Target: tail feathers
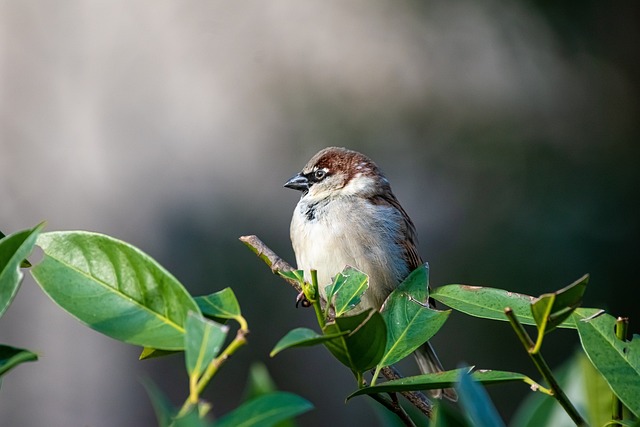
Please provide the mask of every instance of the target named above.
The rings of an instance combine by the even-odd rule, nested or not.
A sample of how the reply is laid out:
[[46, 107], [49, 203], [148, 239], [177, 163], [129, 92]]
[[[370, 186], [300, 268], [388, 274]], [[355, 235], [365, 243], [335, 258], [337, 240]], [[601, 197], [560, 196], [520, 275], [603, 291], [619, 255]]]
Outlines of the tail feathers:
[[[419, 368], [422, 373], [435, 373], [444, 371], [444, 370], [433, 348], [429, 342], [427, 342], [413, 353]], [[429, 390], [430, 395], [435, 398], [440, 398], [443, 396], [455, 403], [458, 399], [457, 394], [453, 388], [448, 388], [446, 389], [439, 389]]]

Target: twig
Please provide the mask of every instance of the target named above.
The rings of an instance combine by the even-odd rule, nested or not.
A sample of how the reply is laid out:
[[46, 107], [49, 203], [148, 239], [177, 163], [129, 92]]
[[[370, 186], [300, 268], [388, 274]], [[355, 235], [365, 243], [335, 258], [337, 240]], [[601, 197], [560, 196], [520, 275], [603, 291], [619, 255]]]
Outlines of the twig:
[[561, 388], [548, 365], [535, 344], [520, 322], [511, 308], [507, 307], [504, 311], [515, 332], [538, 370], [549, 385], [550, 389], [553, 391], [553, 395], [577, 426], [587, 426], [586, 422], [581, 416]]
[[[274, 274], [278, 274], [281, 270], [283, 272], [295, 270], [292, 266], [281, 258], [261, 241], [257, 236], [253, 235], [242, 236], [238, 239], [247, 246], [263, 260], [271, 269]], [[285, 280], [300, 294], [302, 292], [302, 288], [296, 280], [280, 276]]]
[[[429, 418], [431, 419], [433, 414], [433, 405], [426, 395], [420, 392], [406, 391], [401, 392], [401, 394], [414, 406]], [[388, 366], [381, 370], [382, 375], [388, 380], [395, 380], [403, 378], [399, 371], [393, 366]]]
[[[416, 427], [416, 425], [399, 403], [396, 398], [392, 399], [387, 398], [380, 394], [374, 393], [376, 394], [370, 394], [369, 396], [384, 406], [390, 411], [397, 415], [401, 420], [405, 426], [410, 427]], [[391, 396], [395, 396], [394, 392]]]
[[[255, 235], [241, 236], [239, 240], [247, 246], [263, 260], [271, 269], [274, 274], [278, 274], [279, 271], [291, 271], [295, 269], [276, 254], [268, 247]], [[422, 392], [416, 392], [406, 391], [401, 393], [408, 401], [427, 417], [431, 419], [433, 412], [433, 406], [429, 399]], [[394, 380], [404, 378], [394, 367], [390, 366], [381, 370], [382, 375], [389, 380]], [[280, 276], [290, 284], [298, 293], [302, 292], [300, 285], [297, 281], [281, 276]], [[326, 304], [325, 300], [320, 296], [321, 304]], [[377, 399], [380, 403], [384, 403]]]
[[[624, 317], [618, 317], [616, 321], [615, 333], [617, 338], [622, 341], [626, 341], [628, 328], [629, 319]], [[623, 419], [623, 404], [616, 394], [612, 393], [613, 394], [612, 405], [612, 420], [619, 421]], [[620, 426], [620, 423], [615, 423], [614, 426]]]

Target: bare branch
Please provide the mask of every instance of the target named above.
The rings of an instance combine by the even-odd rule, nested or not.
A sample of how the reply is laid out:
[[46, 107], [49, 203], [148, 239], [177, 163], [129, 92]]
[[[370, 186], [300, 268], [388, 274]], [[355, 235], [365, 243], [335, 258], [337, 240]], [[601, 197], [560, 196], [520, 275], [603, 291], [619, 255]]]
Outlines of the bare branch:
[[[250, 235], [248, 236], [242, 236], [238, 239], [247, 246], [263, 260], [271, 269], [273, 273], [277, 275], [279, 271], [285, 272], [295, 270], [292, 266], [280, 257], [268, 247], [255, 235]], [[296, 281], [285, 277], [280, 276], [295, 288], [299, 295], [302, 291], [300, 284]]]

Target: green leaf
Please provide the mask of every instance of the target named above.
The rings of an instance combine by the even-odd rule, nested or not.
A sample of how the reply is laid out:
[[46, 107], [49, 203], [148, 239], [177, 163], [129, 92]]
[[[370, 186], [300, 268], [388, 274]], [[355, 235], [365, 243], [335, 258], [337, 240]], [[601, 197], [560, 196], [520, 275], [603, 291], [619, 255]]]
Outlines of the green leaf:
[[615, 329], [616, 318], [605, 313], [591, 318], [578, 310], [573, 314], [583, 348], [595, 367], [602, 375], [613, 391], [629, 410], [640, 417], [640, 361], [640, 335], [634, 335], [632, 341], [623, 341], [618, 339], [615, 334]]
[[459, 373], [459, 380], [456, 388], [458, 393], [460, 404], [464, 410], [468, 420], [476, 427], [499, 427], [504, 425], [495, 407], [489, 397], [485, 389], [476, 382], [473, 377], [464, 371]]
[[0, 240], [0, 317], [2, 316], [13, 300], [19, 288], [24, 275], [20, 270], [25, 259], [32, 251], [38, 236], [44, 226], [44, 222], [32, 229], [21, 231], [8, 236], [3, 236]]
[[[348, 367], [355, 373], [360, 373], [372, 368], [378, 364], [384, 353], [386, 342], [386, 326], [382, 317], [377, 310], [370, 309], [358, 315], [336, 318], [334, 323], [326, 325], [324, 329], [324, 335], [342, 335], [324, 343], [331, 353], [342, 363]], [[347, 335], [342, 334], [349, 331]]]
[[140, 346], [169, 350], [179, 350], [184, 348], [184, 324], [189, 311], [200, 313], [198, 306], [181, 284], [153, 259], [138, 249], [126, 243], [101, 234], [79, 231], [45, 233], [40, 236], [37, 243], [44, 251], [44, 258], [39, 264], [31, 269], [31, 274], [49, 297], [84, 324], [115, 339]]
[[167, 350], [162, 350], [149, 347], [144, 347], [140, 355], [139, 356], [139, 360], [143, 360], [157, 358], [176, 354], [179, 351]]
[[357, 396], [379, 393], [387, 393], [409, 391], [415, 391], [446, 388], [450, 386], [456, 382], [459, 374], [462, 370], [470, 371], [470, 368], [463, 368], [454, 370], [446, 371], [435, 373], [423, 374], [415, 376], [406, 377], [395, 380], [386, 381], [372, 386], [361, 388], [350, 394], [347, 398], [347, 400]]
[[169, 427], [209, 427], [213, 425], [205, 419], [200, 417], [200, 410], [202, 405], [200, 402], [197, 407], [193, 407], [188, 411], [184, 414], [174, 418]]
[[27, 350], [0, 344], [0, 376], [4, 375], [8, 371], [22, 363], [36, 361], [39, 357], [34, 353]]
[[[347, 400], [360, 395], [379, 393], [384, 393], [438, 389], [450, 387], [456, 383], [461, 372], [468, 372], [473, 368], [463, 368], [441, 372], [424, 374], [387, 381], [383, 383], [359, 389], [347, 397]], [[511, 382], [523, 382], [538, 390], [548, 393], [548, 390], [541, 387], [529, 377], [523, 374], [505, 371], [483, 370], [478, 370], [471, 374], [474, 380], [487, 385]]]
[[327, 286], [325, 289], [327, 301], [333, 303], [335, 310], [335, 316], [338, 317], [354, 308], [360, 301], [362, 296], [369, 286], [369, 280], [367, 275], [355, 268], [348, 266], [342, 272], [337, 274], [332, 284]]
[[209, 364], [219, 353], [229, 330], [228, 326], [224, 326], [204, 318], [199, 314], [190, 312], [188, 316], [186, 324], [185, 347], [185, 358], [187, 370], [190, 376], [194, 376], [198, 379], [206, 369]]
[[[568, 396], [577, 408], [585, 408], [589, 425], [596, 426], [603, 426], [611, 419], [612, 413], [612, 403], [613, 395], [610, 388], [600, 373], [595, 368], [584, 352], [576, 352], [576, 357], [572, 358], [576, 366], [574, 370], [578, 372], [572, 376], [572, 379], [577, 377], [582, 380], [583, 385], [582, 390], [584, 397], [579, 400]], [[580, 400], [585, 401], [582, 405]]]
[[177, 412], [175, 408], [168, 399], [156, 385], [150, 379], [144, 379], [142, 383], [146, 390], [153, 407], [157, 418], [159, 427], [169, 427], [173, 418]]
[[255, 362], [250, 367], [245, 395], [246, 399], [250, 399], [277, 391], [277, 388], [266, 367], [263, 363]]
[[[430, 297], [456, 310], [475, 317], [504, 321], [509, 321], [503, 312], [506, 307], [511, 307], [522, 324], [532, 325], [536, 324], [531, 312], [530, 306], [535, 297], [493, 288], [453, 284], [439, 287], [431, 291]], [[559, 328], [575, 328], [574, 322], [570, 318], [559, 324]]]
[[428, 292], [428, 266], [425, 264], [414, 271], [389, 295], [383, 307], [382, 316], [387, 326], [387, 341], [384, 355], [378, 365], [379, 368], [391, 365], [406, 357], [432, 337], [440, 329], [447, 319], [450, 311], [440, 311], [429, 308], [427, 304]]
[[292, 393], [282, 392], [277, 392], [258, 397], [243, 404], [236, 409], [222, 417], [215, 423], [215, 427], [251, 427], [255, 426], [264, 427], [269, 427], [279, 422], [299, 415], [312, 409], [313, 405], [305, 399]]
[[434, 410], [434, 416], [432, 424], [429, 426], [436, 427], [472, 427], [472, 425], [465, 420], [459, 410], [455, 410], [451, 405], [444, 404], [436, 402]]
[[[265, 365], [261, 363], [253, 363], [250, 368], [248, 381], [243, 400], [247, 400], [272, 393], [277, 391], [277, 387], [270, 375]], [[296, 423], [292, 420], [285, 420], [277, 423], [276, 427], [294, 427]]]
[[305, 328], [297, 328], [290, 331], [281, 339], [278, 342], [270, 353], [270, 357], [273, 357], [285, 349], [299, 347], [313, 346], [349, 333], [349, 331], [346, 331], [334, 334], [325, 335], [321, 335], [311, 329]]
[[304, 271], [302, 270], [297, 270], [283, 271], [279, 270], [278, 269], [277, 274], [285, 278], [290, 279], [296, 281], [300, 283], [304, 283], [305, 282], [304, 275]]
[[570, 316], [573, 311], [581, 305], [584, 292], [585, 292], [589, 276], [585, 275], [568, 286], [560, 290], [553, 293], [543, 294], [532, 302], [531, 307], [531, 312], [538, 328], [543, 334], [552, 331]]
[[237, 319], [241, 314], [240, 306], [234, 293], [231, 288], [226, 288], [222, 290], [206, 296], [195, 297], [194, 299], [202, 312], [203, 315], [210, 318], [219, 319]]

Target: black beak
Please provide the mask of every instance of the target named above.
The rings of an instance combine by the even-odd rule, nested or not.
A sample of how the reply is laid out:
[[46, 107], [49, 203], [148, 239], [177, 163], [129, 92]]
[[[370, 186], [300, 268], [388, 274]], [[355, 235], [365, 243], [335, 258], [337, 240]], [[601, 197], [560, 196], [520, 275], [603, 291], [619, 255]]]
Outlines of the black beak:
[[309, 181], [307, 177], [299, 173], [288, 180], [284, 185], [284, 187], [296, 190], [305, 192], [309, 190]]

